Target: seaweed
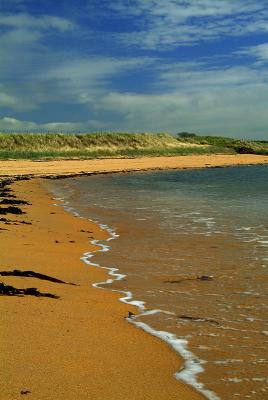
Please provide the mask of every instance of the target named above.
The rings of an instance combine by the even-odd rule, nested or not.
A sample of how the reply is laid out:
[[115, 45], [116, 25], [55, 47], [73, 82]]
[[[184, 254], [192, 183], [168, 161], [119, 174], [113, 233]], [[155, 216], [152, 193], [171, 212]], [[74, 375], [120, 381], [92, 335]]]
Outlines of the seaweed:
[[76, 284], [71, 283], [63, 281], [57, 278], [52, 277], [44, 274], [39, 273], [29, 270], [25, 271], [17, 270], [16, 269], [12, 271], [0, 271], [0, 275], [3, 276], [14, 276], [25, 277], [36, 278], [42, 280], [46, 280], [48, 281], [57, 283], [75, 285], [76, 287]]
[[30, 205], [30, 203], [24, 200], [12, 199], [4, 199], [0, 201], [0, 204], [11, 205]]
[[0, 208], [0, 215], [13, 214], [19, 215], [21, 214], [25, 214], [25, 212], [24, 212], [19, 208], [15, 206], [8, 206], [10, 207]]
[[29, 295], [37, 297], [47, 297], [57, 299], [60, 297], [56, 295], [49, 293], [43, 293], [37, 290], [37, 288], [30, 288], [22, 289], [16, 288], [13, 286], [4, 284], [3, 282], [0, 282], [0, 295], [11, 296], [20, 296]]

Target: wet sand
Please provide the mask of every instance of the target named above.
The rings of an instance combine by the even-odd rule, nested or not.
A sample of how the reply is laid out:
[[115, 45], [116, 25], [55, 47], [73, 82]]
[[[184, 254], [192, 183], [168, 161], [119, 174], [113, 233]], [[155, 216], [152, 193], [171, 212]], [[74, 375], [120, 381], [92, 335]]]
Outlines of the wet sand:
[[125, 319], [128, 312], [136, 310], [118, 301], [118, 294], [107, 291], [92, 288], [92, 283], [105, 280], [106, 276], [102, 270], [91, 268], [80, 260], [82, 253], [94, 250], [94, 246], [88, 243], [93, 238], [104, 239], [107, 233], [88, 221], [76, 218], [64, 211], [62, 207], [55, 207], [50, 195], [46, 192], [39, 180], [15, 182], [11, 187], [17, 198], [28, 201], [31, 205], [19, 206], [26, 213], [21, 215], [6, 214], [0, 216], [14, 222], [0, 222], [1, 263], [0, 270], [6, 272], [16, 270], [24, 271], [29, 270], [65, 281], [66, 284], [43, 280], [33, 277], [1, 276], [0, 281], [17, 288], [38, 288], [39, 292], [57, 295], [59, 299], [27, 295], [23, 296], [1, 296], [0, 308], [1, 312], [1, 342], [0, 346], [1, 360], [1, 386], [0, 399], [15, 400], [24, 397], [37, 400], [48, 399], [172, 399], [199, 399], [204, 398], [191, 388], [175, 380], [172, 376], [181, 366], [178, 356], [164, 343], [129, 324]]
[[146, 157], [130, 159], [106, 159], [84, 160], [67, 160], [45, 161], [17, 160], [0, 161], [0, 175], [11, 176], [21, 174], [32, 174], [36, 176], [49, 175], [96, 173], [121, 172], [160, 169], [198, 168], [215, 167], [220, 167], [232, 165], [248, 165], [268, 163], [268, 156], [245, 154], [227, 155], [217, 154], [215, 155], [198, 155], [167, 157]]

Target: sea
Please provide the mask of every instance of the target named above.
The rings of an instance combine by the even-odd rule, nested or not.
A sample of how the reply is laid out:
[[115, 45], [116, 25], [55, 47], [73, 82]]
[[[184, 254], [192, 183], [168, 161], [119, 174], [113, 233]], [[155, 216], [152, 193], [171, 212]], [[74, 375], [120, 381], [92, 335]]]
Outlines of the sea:
[[108, 174], [87, 176], [51, 181], [47, 184], [56, 197], [61, 199], [65, 207], [76, 215], [94, 221], [110, 233], [108, 242], [99, 243], [99, 251], [93, 254], [85, 252], [82, 258], [90, 268], [107, 268], [107, 283], [95, 283], [96, 290], [115, 290], [121, 293], [121, 300], [137, 306], [135, 315], [130, 315], [127, 321], [167, 342], [183, 358], [183, 367], [174, 373], [174, 377], [192, 385], [208, 399], [268, 399], [268, 361], [267, 288], [268, 246], [268, 165], [248, 166]]

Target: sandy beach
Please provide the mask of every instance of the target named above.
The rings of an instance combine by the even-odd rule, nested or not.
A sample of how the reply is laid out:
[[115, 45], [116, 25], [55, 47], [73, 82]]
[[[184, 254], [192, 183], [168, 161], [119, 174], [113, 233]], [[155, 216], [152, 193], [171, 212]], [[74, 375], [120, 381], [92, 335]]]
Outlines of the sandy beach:
[[[33, 399], [167, 399], [197, 399], [202, 397], [191, 389], [175, 380], [172, 375], [180, 368], [180, 362], [177, 356], [166, 344], [134, 327], [125, 320], [129, 311], [136, 312], [131, 308], [118, 301], [118, 295], [111, 292], [92, 288], [92, 283], [105, 280], [105, 272], [91, 268], [79, 259], [83, 252], [95, 250], [89, 243], [92, 237], [99, 239], [105, 237], [106, 233], [100, 231], [98, 227], [87, 221], [76, 218], [64, 211], [62, 207], [55, 207], [51, 198], [42, 187], [38, 180], [16, 182], [12, 187], [18, 199], [24, 199], [32, 204], [21, 207], [27, 214], [17, 215], [6, 215], [5, 218], [17, 222], [1, 223], [1, 271], [29, 270], [75, 284], [62, 284], [30, 277], [1, 276], [1, 281], [16, 288], [37, 288], [40, 292], [58, 295], [59, 299], [31, 296], [1, 296], [1, 399], [20, 399], [24, 396]], [[31, 222], [31, 225], [19, 222]]]
[[[175, 380], [173, 374], [183, 366], [178, 357], [164, 342], [134, 327], [125, 320], [129, 310], [135, 314], [135, 309], [118, 301], [119, 295], [110, 291], [92, 288], [92, 284], [107, 279], [105, 271], [90, 267], [80, 260], [83, 253], [98, 249], [89, 243], [93, 239], [106, 239], [108, 234], [91, 222], [76, 218], [57, 205], [43, 186], [41, 178], [17, 181], [10, 185], [12, 198], [30, 203], [18, 206], [25, 213], [18, 215], [8, 213], [0, 216], [1, 254], [0, 281], [18, 289], [35, 288], [42, 294], [55, 295], [57, 298], [32, 295], [32, 291], [12, 296], [1, 296], [1, 388], [0, 399], [14, 400], [26, 397], [30, 399], [99, 399], [199, 399], [204, 398], [193, 389]], [[166, 157], [133, 159], [34, 162], [30, 161], [0, 161], [0, 176], [29, 175], [60, 175], [174, 168], [194, 168], [232, 165], [268, 163], [268, 156], [242, 155]], [[14, 276], [7, 274], [14, 270], [35, 272], [47, 277]], [[64, 283], [52, 281], [48, 277], [56, 278]], [[1, 208], [9, 207], [2, 203]]]
[[122, 158], [116, 159], [73, 160], [38, 161], [24, 160], [16, 160], [0, 161], [0, 175], [5, 176], [20, 175], [32, 175], [36, 176], [51, 175], [64, 175], [81, 174], [137, 171], [141, 170], [195, 168], [220, 167], [235, 165], [250, 165], [268, 163], [268, 156], [248, 154], [243, 154], [227, 155], [198, 155], [166, 157], [145, 157], [129, 159]]

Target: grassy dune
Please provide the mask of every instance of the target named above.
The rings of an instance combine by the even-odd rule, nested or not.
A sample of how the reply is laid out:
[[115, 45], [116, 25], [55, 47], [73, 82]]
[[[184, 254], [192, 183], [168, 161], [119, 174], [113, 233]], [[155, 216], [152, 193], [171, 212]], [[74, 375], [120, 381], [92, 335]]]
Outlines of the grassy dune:
[[185, 145], [186, 143], [189, 145], [196, 144], [207, 145], [224, 148], [227, 148], [241, 154], [257, 154], [264, 155], [268, 154], [268, 141], [263, 141], [243, 140], [230, 138], [226, 137], [212, 136], [200, 136], [193, 134], [181, 133], [183, 134], [179, 134], [178, 139], [182, 141]]
[[83, 158], [128, 157], [155, 156], [166, 156], [196, 154], [222, 153], [227, 154], [241, 153], [256, 154], [268, 154], [268, 141], [251, 141], [215, 136], [198, 136], [194, 134], [180, 134], [176, 137], [165, 133], [152, 134], [148, 133], [92, 133], [88, 134], [38, 133], [0, 133], [0, 159], [44, 159], [67, 158]]
[[167, 156], [178, 155], [196, 154], [219, 153], [233, 153], [233, 149], [227, 149], [221, 146], [217, 146], [209, 144], [191, 143], [179, 139], [171, 135], [163, 133], [156, 134], [144, 133], [137, 134], [123, 133], [71, 134], [53, 133], [0, 133], [0, 159], [30, 159], [73, 158], [89, 158], [122, 157], [157, 156], [163, 155]]

